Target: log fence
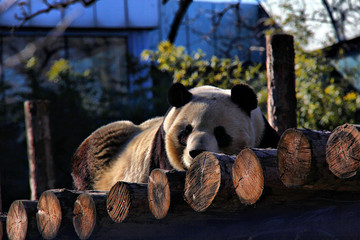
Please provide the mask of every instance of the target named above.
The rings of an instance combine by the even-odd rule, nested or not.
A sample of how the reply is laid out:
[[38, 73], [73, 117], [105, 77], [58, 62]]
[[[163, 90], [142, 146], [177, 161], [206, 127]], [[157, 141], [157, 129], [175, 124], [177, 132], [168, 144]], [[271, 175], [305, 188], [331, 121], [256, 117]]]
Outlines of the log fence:
[[[238, 155], [230, 155], [207, 152], [198, 155], [190, 167], [186, 172], [155, 169], [150, 174], [148, 183], [144, 184], [117, 182], [108, 192], [96, 191], [77, 191], [65, 189], [52, 189], [44, 191], [38, 200], [17, 200], [13, 202], [6, 216], [2, 216], [0, 223], [0, 239], [91, 239], [95, 236], [121, 236], [120, 225], [124, 227], [140, 222], [151, 224], [163, 224], [166, 219], [173, 219], [184, 215], [193, 217], [201, 212], [240, 213], [255, 206], [266, 207], [273, 206], [275, 200], [282, 203], [291, 198], [305, 200], [324, 190], [332, 192], [344, 193], [348, 191], [360, 194], [360, 188], [356, 177], [357, 165], [349, 169], [350, 174], [345, 173], [338, 175], [332, 168], [346, 169], [351, 161], [360, 157], [356, 147], [360, 143], [358, 137], [358, 126], [345, 124], [330, 132], [305, 129], [288, 129], [282, 135], [277, 149], [244, 148]], [[281, 195], [272, 195], [273, 191], [266, 191], [266, 189], [281, 190]], [[337, 165], [327, 164], [335, 159]], [[169, 211], [173, 213], [172, 217], [168, 216]], [[340, 148], [339, 145], [347, 147]], [[338, 153], [338, 158], [334, 157]]]

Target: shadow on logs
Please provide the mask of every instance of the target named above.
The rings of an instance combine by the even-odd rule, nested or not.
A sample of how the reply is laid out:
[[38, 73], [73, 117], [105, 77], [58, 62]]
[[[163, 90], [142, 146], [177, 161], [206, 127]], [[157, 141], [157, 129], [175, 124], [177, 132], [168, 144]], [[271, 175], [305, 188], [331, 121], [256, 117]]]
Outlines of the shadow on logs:
[[29, 239], [42, 239], [40, 234], [37, 228], [36, 221], [37, 201], [24, 200], [15, 200], [11, 205], [8, 212], [6, 224], [7, 235], [10, 240], [18, 239], [16, 240]]
[[185, 177], [186, 175], [185, 171], [166, 170], [158, 169], [154, 169], [151, 173], [149, 177], [148, 188], [148, 198], [150, 211], [152, 212], [156, 219], [160, 219], [164, 218], [167, 214], [171, 205], [171, 209], [175, 210], [175, 208], [183, 207], [186, 203], [183, 197], [185, 181]]
[[205, 211], [211, 205], [216, 208], [221, 208], [223, 209], [240, 207], [244, 205], [252, 204], [258, 200], [261, 195], [263, 187], [263, 173], [259, 162], [255, 159], [251, 159], [251, 162], [247, 161], [239, 161], [237, 165], [233, 168], [235, 157], [227, 155], [205, 152], [196, 157], [186, 174], [184, 196], [189, 205], [196, 211], [201, 212]]
[[360, 168], [360, 132], [359, 134], [360, 126], [358, 125], [344, 124], [334, 129], [329, 138], [327, 143], [326, 150], [326, 160], [329, 166], [330, 171], [335, 175], [340, 178], [344, 179], [353, 177], [357, 172]]
[[114, 222], [118, 223], [122, 222], [126, 219], [144, 218], [151, 216], [149, 208], [147, 193], [147, 184], [140, 184], [123, 182], [119, 181], [111, 188], [108, 194], [106, 204], [108, 213], [110, 217]]

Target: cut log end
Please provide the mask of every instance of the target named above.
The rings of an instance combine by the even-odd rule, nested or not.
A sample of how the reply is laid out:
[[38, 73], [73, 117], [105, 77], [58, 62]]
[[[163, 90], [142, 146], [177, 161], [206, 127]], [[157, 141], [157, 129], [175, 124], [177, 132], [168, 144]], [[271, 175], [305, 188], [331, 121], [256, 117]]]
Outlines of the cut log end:
[[41, 233], [42, 237], [46, 239], [50, 239], [55, 238], [59, 230], [61, 224], [62, 218], [62, 212], [60, 203], [58, 199], [54, 193], [50, 191], [46, 191], [42, 193], [38, 202], [38, 211], [36, 215], [37, 224], [39, 232]]
[[130, 207], [131, 203], [131, 198], [129, 190], [127, 186], [124, 182], [117, 182], [110, 190], [107, 197], [107, 210], [110, 217], [114, 222], [119, 223], [125, 220], [129, 212]]
[[194, 161], [186, 173], [184, 197], [188, 204], [196, 211], [200, 212], [205, 211], [209, 207], [216, 195], [219, 189], [221, 182], [221, 171], [219, 163], [216, 157], [210, 153], [204, 152], [196, 157]]
[[264, 187], [264, 177], [262, 168], [259, 160], [253, 151], [249, 149], [245, 149], [240, 152], [235, 161], [233, 167], [233, 182], [235, 189], [236, 193], [243, 204], [248, 205], [253, 204], [259, 200], [262, 194]]
[[88, 239], [91, 235], [94, 229], [96, 221], [96, 207], [94, 202], [92, 198], [89, 194], [83, 193], [78, 196], [77, 199], [74, 204], [74, 208], [73, 212], [74, 216], [73, 219], [73, 223], [75, 230], [76, 233], [80, 239]]
[[171, 197], [170, 196], [170, 189], [168, 179], [165, 172], [159, 169], [154, 169], [151, 173], [149, 177], [148, 190], [148, 196], [149, 206], [150, 210], [157, 219], [161, 219], [165, 217], [166, 216], [170, 206]]
[[7, 225], [7, 234], [9, 239], [25, 239], [27, 234], [28, 224], [28, 218], [24, 205], [23, 205], [21, 200], [15, 200], [11, 205], [9, 209], [6, 225]]
[[304, 134], [300, 130], [296, 129], [287, 129], [282, 135], [278, 144], [278, 163], [279, 177], [286, 187], [295, 187], [300, 186], [306, 184], [307, 179], [310, 174], [311, 168], [311, 161], [312, 157], [311, 152], [311, 147], [309, 142]]
[[349, 124], [343, 124], [345, 125], [338, 126], [331, 134], [328, 140], [326, 148], [326, 160], [329, 166], [331, 172], [338, 177], [343, 179], [352, 177], [356, 174], [360, 167], [360, 134], [359, 132], [360, 126], [353, 125]]

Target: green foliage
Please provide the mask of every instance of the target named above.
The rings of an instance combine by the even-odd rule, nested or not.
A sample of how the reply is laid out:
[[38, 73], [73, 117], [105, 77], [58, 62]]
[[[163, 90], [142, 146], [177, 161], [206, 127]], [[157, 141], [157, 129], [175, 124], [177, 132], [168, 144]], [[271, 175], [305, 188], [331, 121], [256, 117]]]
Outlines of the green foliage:
[[[236, 56], [234, 59], [222, 58], [220, 59], [213, 55], [210, 60], [207, 59], [205, 54], [200, 50], [191, 55], [187, 54], [184, 47], [180, 46], [175, 46], [166, 41], [159, 44], [157, 51], [145, 50], [142, 54], [142, 59], [148, 61], [157, 67], [161, 71], [170, 73], [173, 77], [173, 82], [180, 82], [186, 86], [193, 87], [204, 85], [213, 85], [222, 88], [230, 88], [234, 85], [241, 82], [253, 83], [253, 87], [259, 87], [258, 81], [254, 81], [255, 79], [259, 79], [259, 73], [263, 74], [260, 64], [253, 66], [244, 67], [241, 61]], [[264, 80], [263, 76], [260, 77]]]
[[320, 53], [317, 52], [313, 53], [298, 53], [296, 59], [296, 71], [298, 111], [298, 123], [300, 127], [318, 129], [327, 129], [331, 130], [340, 125], [346, 123], [354, 123], [359, 120], [356, 115], [360, 101], [359, 93], [351, 89], [349, 83], [349, 78], [354, 76], [339, 76], [338, 72], [328, 59], [327, 59]]
[[[336, 77], [338, 74], [335, 67], [329, 60], [325, 58], [321, 52], [307, 53], [300, 48], [298, 43], [296, 43], [296, 82], [298, 122], [298, 127], [302, 128], [321, 129], [327, 129], [331, 130], [344, 123], [353, 123], [357, 121], [356, 117], [357, 107], [360, 101], [359, 93], [349, 89], [349, 80], [352, 76], [348, 76]], [[214, 56], [207, 60], [205, 54], [200, 50], [192, 55], [187, 54], [184, 47], [177, 47], [167, 42], [161, 42], [158, 47], [157, 51], [145, 50], [142, 54], [143, 60], [147, 60], [160, 71], [165, 72], [173, 76], [173, 81], [182, 83], [187, 86], [192, 87], [209, 84], [223, 88], [230, 88], [235, 84], [242, 82], [249, 83], [255, 90], [258, 94], [259, 104], [263, 111], [266, 112], [266, 101], [267, 97], [266, 80], [266, 70], [260, 65], [244, 67], [237, 57], [233, 59], [220, 59]]]

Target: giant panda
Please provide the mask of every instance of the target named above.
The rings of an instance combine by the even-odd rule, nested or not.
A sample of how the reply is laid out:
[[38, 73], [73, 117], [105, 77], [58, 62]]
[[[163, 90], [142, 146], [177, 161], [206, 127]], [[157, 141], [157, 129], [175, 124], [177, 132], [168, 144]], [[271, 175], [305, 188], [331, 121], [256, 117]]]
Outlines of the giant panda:
[[98, 190], [108, 190], [118, 181], [144, 183], [148, 181], [149, 174], [153, 168], [184, 170], [188, 169], [195, 157], [203, 151], [219, 152], [229, 154], [237, 154], [245, 147], [276, 147], [279, 137], [274, 129], [272, 129], [260, 110], [257, 103], [257, 96], [253, 89], [247, 84], [239, 84], [226, 90], [210, 86], [202, 86], [187, 90], [185, 86], [179, 83], [175, 83], [168, 89], [168, 102], [171, 106], [164, 117], [156, 117], [138, 125], [128, 121], [117, 121], [99, 128], [83, 141], [73, 156], [73, 169], [72, 174], [75, 187], [79, 190], [91, 189]]

